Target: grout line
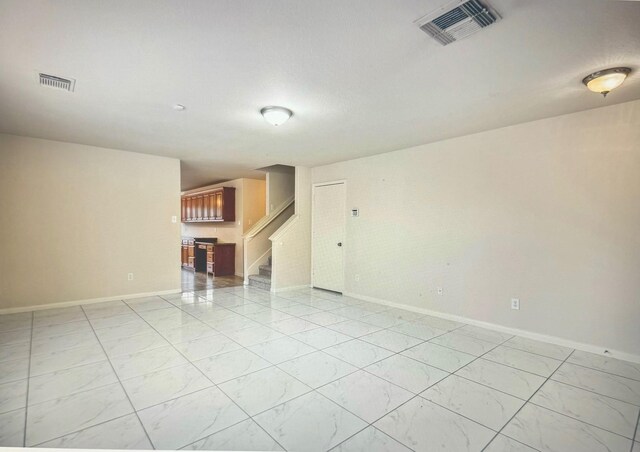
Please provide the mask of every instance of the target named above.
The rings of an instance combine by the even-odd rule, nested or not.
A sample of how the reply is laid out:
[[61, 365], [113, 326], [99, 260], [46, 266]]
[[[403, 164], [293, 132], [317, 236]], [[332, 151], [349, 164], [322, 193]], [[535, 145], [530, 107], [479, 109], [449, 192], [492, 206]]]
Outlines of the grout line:
[[555, 373], [569, 358], [573, 354], [573, 350], [565, 359], [560, 366], [554, 370], [536, 390], [514, 414], [514, 415], [510, 417], [500, 430], [494, 436], [487, 444], [483, 450], [483, 452], [504, 429], [517, 415], [525, 406], [530, 403], [530, 401], [538, 392], [551, 378]]
[[25, 411], [24, 420], [23, 443], [23, 447], [26, 447], [27, 425], [29, 401], [30, 382], [31, 376], [31, 365], [33, 340], [34, 318], [34, 313], [32, 310], [31, 315], [31, 328], [30, 332], [29, 353], [27, 373], [27, 385], [25, 397]]
[[120, 377], [117, 373], [114, 366], [106, 352], [103, 345], [95, 331], [94, 327], [89, 320], [83, 307], [81, 306], [82, 311], [90, 325], [93, 332], [103, 352], [107, 358], [107, 361], [109, 364], [120, 385], [120, 387], [127, 399], [137, 418], [139, 423], [147, 438], [151, 446], [155, 448], [155, 447], [152, 441], [133, 404], [121, 381]]
[[[640, 440], [640, 438], [638, 438], [638, 432], [640, 429], [640, 414], [639, 412], [638, 418], [636, 422], [636, 426], [631, 443], [631, 447], [630, 452], [635, 452], [634, 449], [634, 444], [635, 446], [637, 440]], [[640, 442], [638, 445], [640, 450]]]

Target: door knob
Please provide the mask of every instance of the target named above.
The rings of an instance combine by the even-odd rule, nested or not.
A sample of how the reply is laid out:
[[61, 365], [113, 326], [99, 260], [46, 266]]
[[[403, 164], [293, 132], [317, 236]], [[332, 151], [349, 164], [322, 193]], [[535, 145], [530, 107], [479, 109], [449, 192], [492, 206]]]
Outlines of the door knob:
[[337, 245], [337, 246], [342, 247], [342, 242], [338, 242]]

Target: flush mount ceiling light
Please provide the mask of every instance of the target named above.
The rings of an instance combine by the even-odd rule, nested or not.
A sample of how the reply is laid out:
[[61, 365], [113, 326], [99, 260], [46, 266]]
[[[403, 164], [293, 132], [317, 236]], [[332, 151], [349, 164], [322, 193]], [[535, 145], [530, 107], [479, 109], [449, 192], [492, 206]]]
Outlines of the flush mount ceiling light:
[[175, 104], [173, 107], [174, 110], [177, 111], [183, 111], [187, 108], [184, 105], [180, 104]]
[[606, 97], [607, 94], [612, 90], [620, 86], [625, 80], [628, 75], [631, 71], [631, 69], [626, 67], [619, 67], [617, 68], [612, 68], [595, 72], [589, 75], [583, 79], [583, 83], [587, 86], [588, 89], [594, 92], [599, 93]]
[[286, 108], [278, 106], [269, 106], [261, 109], [260, 112], [266, 121], [271, 124], [275, 126], [280, 125], [284, 123], [293, 115], [292, 111]]

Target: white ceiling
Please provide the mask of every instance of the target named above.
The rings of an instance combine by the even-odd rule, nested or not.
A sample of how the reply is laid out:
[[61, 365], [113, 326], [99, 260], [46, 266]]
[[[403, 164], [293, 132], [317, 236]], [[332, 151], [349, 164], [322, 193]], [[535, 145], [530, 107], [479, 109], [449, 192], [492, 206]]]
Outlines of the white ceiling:
[[[184, 188], [241, 176], [257, 177], [256, 168], [277, 164], [313, 166], [398, 149], [488, 129], [640, 98], [640, 2], [589, 0], [494, 0], [490, 2], [504, 19], [467, 39], [442, 48], [412, 23], [447, 0], [54, 0], [0, 0], [0, 131], [10, 133], [181, 158]], [[586, 90], [579, 81], [590, 72], [621, 64], [635, 69], [627, 82], [605, 99]], [[78, 79], [74, 94], [38, 86], [38, 71]], [[266, 123], [258, 112], [265, 105], [282, 105], [294, 110], [294, 117], [278, 129]], [[185, 104], [186, 112], [174, 112], [172, 104]]]

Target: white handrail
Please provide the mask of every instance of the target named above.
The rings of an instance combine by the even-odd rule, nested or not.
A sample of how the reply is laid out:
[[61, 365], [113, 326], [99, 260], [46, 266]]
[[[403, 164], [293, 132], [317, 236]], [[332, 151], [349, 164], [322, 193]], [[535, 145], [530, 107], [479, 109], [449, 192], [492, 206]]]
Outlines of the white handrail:
[[296, 197], [292, 196], [275, 209], [267, 215], [263, 217], [250, 229], [243, 235], [243, 239], [251, 239], [257, 235], [261, 231], [266, 227], [273, 221], [283, 212], [290, 206], [294, 203]]

